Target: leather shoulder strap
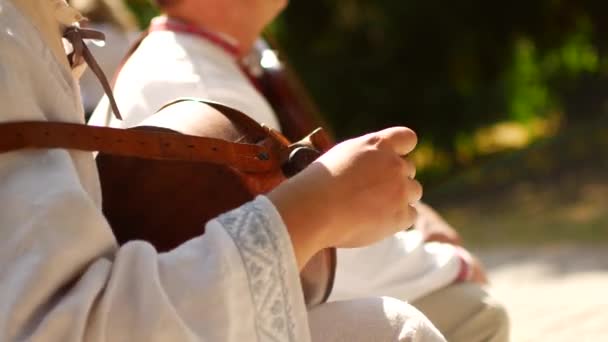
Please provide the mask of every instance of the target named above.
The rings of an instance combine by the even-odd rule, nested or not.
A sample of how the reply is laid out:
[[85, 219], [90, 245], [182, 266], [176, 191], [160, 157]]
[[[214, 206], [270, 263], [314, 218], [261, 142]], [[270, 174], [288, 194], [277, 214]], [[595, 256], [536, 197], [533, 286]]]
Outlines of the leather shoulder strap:
[[103, 127], [88, 126], [80, 124], [56, 122], [14, 122], [0, 124], [0, 153], [30, 148], [60, 148], [90, 151], [97, 151], [114, 155], [137, 157], [144, 159], [198, 161], [231, 166], [245, 172], [265, 172], [280, 167], [280, 153], [270, 145], [237, 143], [211, 138], [186, 135], [166, 130], [162, 131], [137, 129], [122, 129]]

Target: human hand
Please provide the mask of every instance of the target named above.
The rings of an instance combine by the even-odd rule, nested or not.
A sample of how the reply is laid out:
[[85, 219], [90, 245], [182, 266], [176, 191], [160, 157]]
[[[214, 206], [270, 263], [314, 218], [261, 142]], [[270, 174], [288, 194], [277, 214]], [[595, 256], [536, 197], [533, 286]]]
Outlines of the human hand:
[[480, 285], [486, 285], [489, 283], [487, 275], [483, 266], [479, 259], [467, 250], [461, 247], [456, 247], [458, 256], [462, 259], [462, 265], [463, 269], [456, 280], [456, 282], [462, 282], [467, 281], [476, 283]]
[[411, 226], [416, 218], [416, 209], [412, 206], [422, 197], [422, 186], [414, 179], [415, 167], [409, 160], [402, 157], [411, 152], [417, 143], [415, 132], [403, 127], [395, 127], [349, 140], [337, 145], [300, 173], [270, 192], [268, 196], [278, 209], [289, 231], [300, 267], [318, 250], [328, 247], [357, 247], [370, 244], [388, 236], [405, 227]]
[[471, 281], [477, 283], [481, 285], [487, 285], [489, 282], [487, 275], [483, 266], [479, 259], [476, 256], [472, 255], [472, 261], [471, 265], [472, 269], [470, 280]]

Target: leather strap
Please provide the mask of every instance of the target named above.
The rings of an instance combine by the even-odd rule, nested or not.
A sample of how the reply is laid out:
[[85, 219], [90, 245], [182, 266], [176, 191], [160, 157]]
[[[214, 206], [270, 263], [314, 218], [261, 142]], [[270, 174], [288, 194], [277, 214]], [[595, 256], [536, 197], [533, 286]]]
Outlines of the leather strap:
[[104, 73], [99, 65], [86, 45], [83, 39], [90, 39], [102, 41], [105, 41], [105, 36], [102, 32], [95, 30], [82, 28], [75, 26], [69, 26], [64, 32], [63, 37], [71, 43], [73, 47], [73, 51], [68, 57], [71, 66], [73, 67], [80, 64], [83, 59], [101, 83], [105, 93], [108, 97], [111, 107], [117, 119], [122, 120], [122, 118], [114, 97], [112, 90]]
[[263, 140], [260, 144], [233, 143], [219, 139], [186, 135], [166, 130], [160, 131], [137, 128], [133, 129], [120, 129], [104, 127], [88, 126], [80, 124], [56, 122], [33, 122], [16, 122], [0, 124], [0, 153], [29, 148], [60, 148], [90, 151], [98, 151], [108, 154], [123, 156], [138, 157], [144, 159], [192, 161], [199, 162], [206, 162], [234, 167], [242, 171], [255, 173], [266, 172], [280, 167], [280, 152], [272, 148], [272, 144], [265, 145]]

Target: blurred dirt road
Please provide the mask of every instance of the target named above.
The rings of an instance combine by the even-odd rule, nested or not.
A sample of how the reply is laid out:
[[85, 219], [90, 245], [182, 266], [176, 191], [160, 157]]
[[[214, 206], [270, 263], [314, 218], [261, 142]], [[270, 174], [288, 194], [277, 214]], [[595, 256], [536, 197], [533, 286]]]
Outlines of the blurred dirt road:
[[543, 341], [559, 342], [564, 341], [586, 342], [591, 341], [608, 341], [608, 245], [600, 246], [572, 245], [553, 245], [534, 248], [511, 248], [476, 251], [485, 263], [490, 275], [492, 285], [490, 291], [506, 305], [511, 317], [512, 335], [512, 342]]

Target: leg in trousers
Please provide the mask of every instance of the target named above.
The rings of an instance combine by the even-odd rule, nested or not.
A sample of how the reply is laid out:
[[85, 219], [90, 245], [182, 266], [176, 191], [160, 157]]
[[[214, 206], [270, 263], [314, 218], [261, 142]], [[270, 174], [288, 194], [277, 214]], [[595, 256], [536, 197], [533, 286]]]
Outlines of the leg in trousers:
[[507, 313], [504, 307], [494, 299], [483, 289], [477, 283], [459, 283], [441, 289], [411, 303], [426, 315], [450, 342], [504, 342], [509, 341], [509, 321]]
[[444, 342], [445, 340], [440, 333], [424, 315], [410, 305], [397, 299], [386, 297], [367, 298], [326, 303], [313, 308], [308, 314], [312, 340], [314, 342], [393, 342], [397, 341], [404, 342]]

